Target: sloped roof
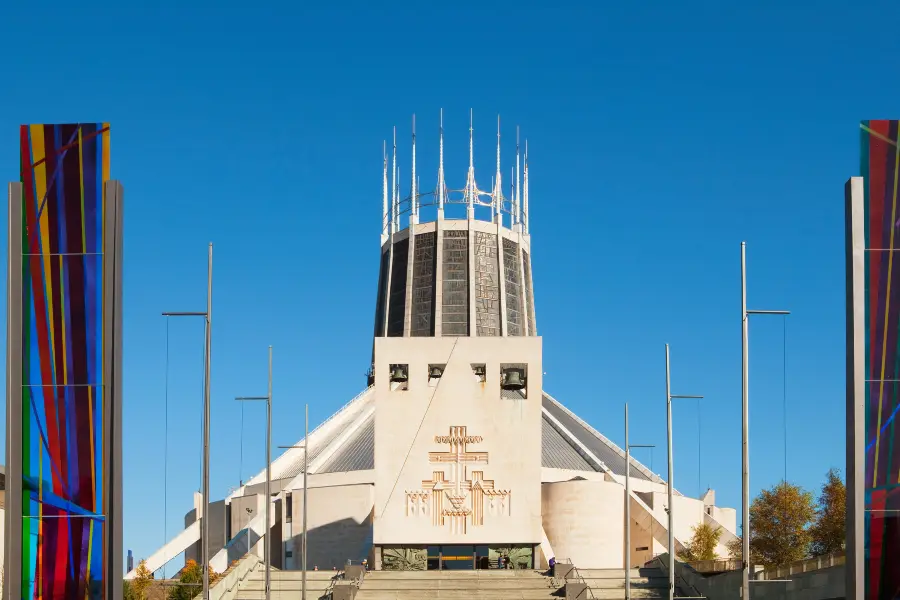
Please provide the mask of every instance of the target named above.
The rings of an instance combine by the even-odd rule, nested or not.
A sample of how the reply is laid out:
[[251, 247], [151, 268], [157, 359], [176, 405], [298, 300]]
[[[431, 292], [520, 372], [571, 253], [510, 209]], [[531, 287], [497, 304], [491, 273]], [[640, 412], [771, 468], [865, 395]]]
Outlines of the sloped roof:
[[[542, 398], [542, 467], [597, 473], [607, 471], [624, 477], [626, 464], [624, 451], [552, 397], [545, 393]], [[368, 388], [310, 433], [310, 474], [360, 471], [374, 469], [375, 424], [374, 397], [373, 388]], [[273, 480], [287, 480], [302, 473], [304, 440], [300, 440], [295, 446], [273, 462]], [[638, 479], [663, 483], [662, 479], [632, 457], [631, 462], [631, 476]], [[504, 390], [502, 398], [511, 400], [524, 398], [521, 392]], [[264, 471], [248, 482], [248, 486], [264, 476]]]

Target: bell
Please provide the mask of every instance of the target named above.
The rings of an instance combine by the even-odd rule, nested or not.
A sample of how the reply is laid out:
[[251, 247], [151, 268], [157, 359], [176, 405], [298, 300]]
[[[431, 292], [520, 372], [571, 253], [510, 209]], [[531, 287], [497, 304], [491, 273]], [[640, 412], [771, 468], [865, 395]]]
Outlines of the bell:
[[395, 365], [393, 368], [392, 373], [390, 378], [391, 382], [407, 382], [408, 378], [406, 371], [399, 365]]
[[502, 385], [503, 389], [516, 390], [524, 389], [525, 385], [521, 371], [517, 369], [510, 369], [505, 372], [505, 377]]
[[430, 378], [440, 378], [442, 375], [443, 369], [437, 366], [433, 366], [430, 371]]

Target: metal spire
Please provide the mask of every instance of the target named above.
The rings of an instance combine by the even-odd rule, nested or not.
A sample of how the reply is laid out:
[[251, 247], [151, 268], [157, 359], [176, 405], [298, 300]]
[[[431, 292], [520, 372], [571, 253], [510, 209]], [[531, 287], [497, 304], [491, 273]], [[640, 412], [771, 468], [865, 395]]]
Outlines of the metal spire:
[[516, 157], [515, 178], [514, 213], [514, 224], [519, 224], [521, 221], [521, 208], [520, 185], [520, 161], [519, 138], [519, 128], [517, 125], [516, 132]]
[[396, 143], [396, 127], [394, 127], [393, 134], [393, 151], [392, 174], [392, 233], [396, 233], [399, 228], [399, 212], [398, 205], [397, 182], [398, 171], [397, 166]]
[[523, 228], [526, 235], [529, 231], [529, 200], [528, 177], [528, 144], [526, 138], [525, 142], [524, 163], [524, 175], [523, 206]]
[[383, 207], [382, 230], [383, 235], [387, 233], [389, 224], [388, 215], [388, 209], [387, 166], [386, 141], [383, 141]]
[[468, 207], [468, 219], [474, 219], [474, 203], [476, 192], [474, 169], [473, 138], [473, 112], [470, 108], [469, 151], [469, 166], [466, 187], [466, 196]]
[[418, 221], [418, 204], [417, 189], [416, 166], [416, 145], [415, 122], [415, 114], [412, 115], [412, 161], [411, 184], [411, 195], [410, 202], [411, 204], [410, 225]]
[[515, 167], [511, 166], [510, 189], [510, 196], [513, 207], [513, 214], [511, 218], [512, 224], [510, 225], [514, 226], [515, 220], [515, 208], [516, 188]]
[[501, 134], [500, 129], [500, 117], [498, 114], [497, 123], [497, 154], [496, 177], [496, 182], [494, 190], [493, 206], [493, 221], [502, 223], [502, 191], [501, 170], [500, 147]]
[[438, 218], [443, 218], [443, 214], [445, 194], [445, 185], [443, 161], [443, 111], [442, 108], [440, 112], [439, 157], [438, 192]]

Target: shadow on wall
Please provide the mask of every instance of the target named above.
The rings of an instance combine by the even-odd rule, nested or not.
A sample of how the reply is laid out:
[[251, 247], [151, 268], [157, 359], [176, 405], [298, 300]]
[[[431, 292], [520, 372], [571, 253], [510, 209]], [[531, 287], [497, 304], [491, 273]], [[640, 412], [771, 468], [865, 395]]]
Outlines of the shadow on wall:
[[[317, 567], [321, 570], [342, 569], [348, 559], [358, 564], [362, 560], [367, 558], [372, 544], [372, 529], [373, 515], [372, 512], [361, 524], [350, 517], [308, 530], [308, 570]], [[302, 533], [292, 537], [293, 553], [293, 563], [295, 569], [301, 569], [301, 561]]]
[[227, 553], [227, 564], [230, 565], [236, 560], [238, 560], [248, 553], [251, 548], [259, 541], [260, 536], [249, 528], [244, 528], [225, 546]]

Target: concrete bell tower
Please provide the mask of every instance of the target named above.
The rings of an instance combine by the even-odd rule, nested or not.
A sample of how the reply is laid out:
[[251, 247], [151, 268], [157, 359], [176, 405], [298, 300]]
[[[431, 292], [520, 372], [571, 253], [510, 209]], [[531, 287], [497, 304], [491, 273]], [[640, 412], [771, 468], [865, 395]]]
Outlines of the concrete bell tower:
[[[480, 191], [475, 181], [471, 119], [469, 133], [469, 166], [465, 188], [449, 191], [444, 182], [442, 122], [437, 186], [433, 192], [421, 194], [416, 168], [415, 117], [412, 130], [412, 173], [409, 197], [400, 198], [395, 133], [389, 191], [387, 152], [384, 159], [380, 276], [376, 308], [373, 362], [370, 377], [376, 393], [374, 541], [377, 558], [380, 548], [420, 549], [433, 544], [534, 545], [541, 543], [541, 339], [536, 332], [528, 226], [528, 162], [525, 150], [524, 185], [520, 189], [519, 144], [508, 197], [502, 190], [499, 118], [497, 136], [497, 167], [491, 192]], [[428, 223], [419, 219], [422, 206], [436, 208], [436, 218]], [[446, 218], [444, 213], [456, 210], [462, 218]]]

